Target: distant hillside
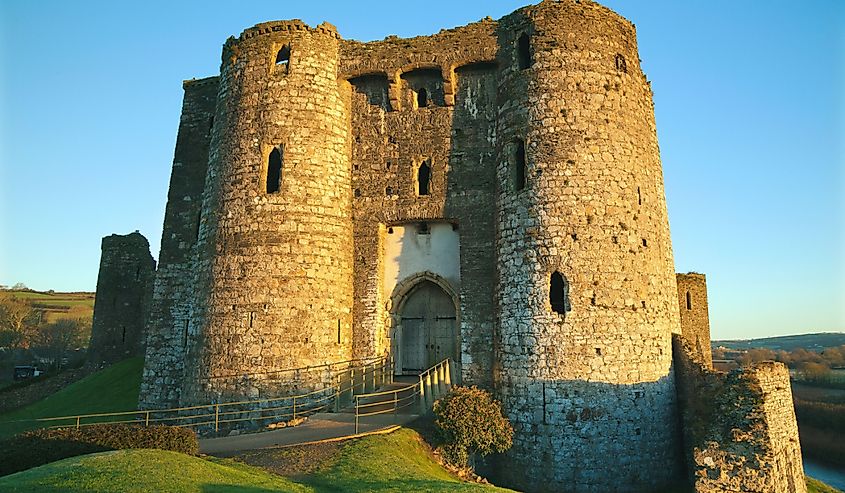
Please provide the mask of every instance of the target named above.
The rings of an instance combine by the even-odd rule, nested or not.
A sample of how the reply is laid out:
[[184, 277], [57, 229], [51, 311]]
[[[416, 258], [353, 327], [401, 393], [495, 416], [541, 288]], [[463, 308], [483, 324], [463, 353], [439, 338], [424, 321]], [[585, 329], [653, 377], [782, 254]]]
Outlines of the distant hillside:
[[42, 311], [45, 317], [45, 322], [53, 322], [60, 319], [92, 319], [95, 293], [87, 292], [73, 292], [69, 293], [55, 292], [44, 292], [28, 290], [5, 290], [1, 293], [10, 295], [27, 302], [35, 309]]
[[742, 340], [720, 340], [712, 341], [713, 348], [721, 346], [732, 349], [742, 350], [747, 349], [763, 349], [791, 351], [798, 348], [820, 351], [826, 348], [845, 345], [845, 333], [839, 332], [829, 332], [825, 333], [816, 333]]

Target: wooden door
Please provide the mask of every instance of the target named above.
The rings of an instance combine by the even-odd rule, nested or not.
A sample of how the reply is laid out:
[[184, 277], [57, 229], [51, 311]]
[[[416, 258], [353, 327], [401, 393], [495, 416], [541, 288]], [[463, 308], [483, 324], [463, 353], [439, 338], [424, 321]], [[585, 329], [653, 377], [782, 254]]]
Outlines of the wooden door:
[[449, 357], [457, 361], [458, 350], [455, 306], [450, 296], [439, 286], [429, 281], [422, 281], [408, 296], [403, 306], [401, 316], [402, 325], [401, 342], [401, 365], [403, 373], [411, 373], [420, 372]]

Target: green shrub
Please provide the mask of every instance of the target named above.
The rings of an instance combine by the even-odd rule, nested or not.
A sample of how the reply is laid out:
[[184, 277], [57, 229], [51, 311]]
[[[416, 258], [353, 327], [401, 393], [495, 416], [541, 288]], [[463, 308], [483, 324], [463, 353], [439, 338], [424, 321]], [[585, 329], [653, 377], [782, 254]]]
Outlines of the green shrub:
[[512, 446], [513, 429], [509, 421], [503, 414], [500, 406], [487, 391], [474, 387], [465, 387], [455, 386], [449, 394], [434, 403], [435, 424], [442, 444], [439, 448], [444, 459], [452, 465], [463, 468], [467, 466], [471, 454], [476, 453], [485, 456], [494, 452], [502, 453]]
[[168, 450], [193, 455], [198, 454], [198, 440], [194, 431], [184, 428], [166, 426], [108, 425], [89, 425], [78, 429], [73, 428], [43, 429], [26, 432], [0, 442], [0, 476], [9, 474], [66, 458], [81, 455], [111, 450], [140, 448]]

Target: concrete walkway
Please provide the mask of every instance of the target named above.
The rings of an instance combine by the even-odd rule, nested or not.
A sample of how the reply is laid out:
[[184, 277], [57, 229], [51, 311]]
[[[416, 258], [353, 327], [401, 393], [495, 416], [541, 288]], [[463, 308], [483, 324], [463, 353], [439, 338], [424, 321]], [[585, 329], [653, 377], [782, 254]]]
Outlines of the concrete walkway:
[[[222, 457], [235, 455], [239, 452], [249, 450], [296, 445], [333, 439], [351, 438], [355, 436], [355, 413], [317, 413], [300, 425], [271, 431], [216, 438], [203, 439], [199, 441], [201, 453]], [[359, 435], [387, 429], [394, 426], [405, 424], [417, 418], [416, 414], [384, 414], [359, 418]]]

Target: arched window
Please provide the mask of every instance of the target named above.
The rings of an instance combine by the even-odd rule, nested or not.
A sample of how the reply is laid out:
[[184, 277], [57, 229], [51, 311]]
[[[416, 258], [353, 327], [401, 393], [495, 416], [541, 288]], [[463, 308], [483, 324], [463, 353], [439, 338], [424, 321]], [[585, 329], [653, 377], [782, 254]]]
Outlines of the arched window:
[[426, 88], [420, 88], [417, 94], [417, 107], [420, 108], [427, 107], [428, 103], [428, 93]]
[[524, 141], [518, 138], [512, 145], [512, 177], [514, 190], [517, 191], [524, 189], [526, 182], [526, 168], [525, 145]]
[[279, 50], [276, 56], [275, 63], [278, 67], [278, 65], [288, 65], [290, 60], [291, 51], [289, 45], [283, 45]]
[[282, 153], [279, 147], [274, 147], [269, 156], [268, 163], [266, 183], [266, 189], [267, 193], [276, 193], [280, 191], [281, 186], [283, 158]]
[[424, 160], [420, 165], [418, 169], [417, 176], [417, 191], [419, 196], [428, 195], [430, 194], [430, 190], [431, 168], [428, 160]]
[[550, 281], [550, 304], [553, 311], [557, 313], [565, 315], [566, 311], [570, 311], [569, 296], [569, 289], [567, 281], [560, 272], [555, 271], [551, 276]]
[[691, 310], [692, 305], [691, 300], [691, 295], [689, 291], [687, 291], [686, 294], [686, 304], [687, 310]]
[[517, 56], [518, 66], [520, 70], [527, 69], [532, 65], [532, 61], [530, 51], [530, 38], [526, 33], [522, 33], [518, 39], [517, 44]]

